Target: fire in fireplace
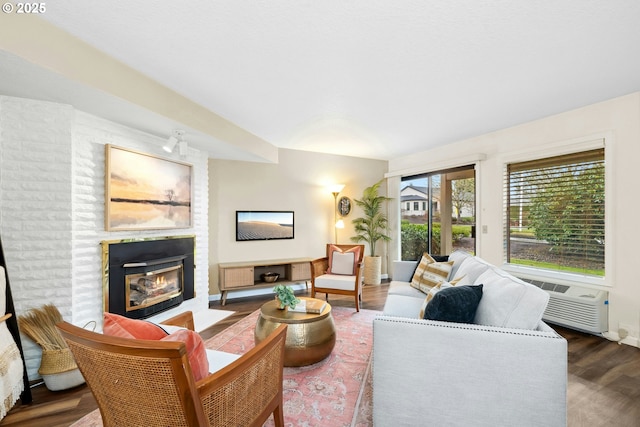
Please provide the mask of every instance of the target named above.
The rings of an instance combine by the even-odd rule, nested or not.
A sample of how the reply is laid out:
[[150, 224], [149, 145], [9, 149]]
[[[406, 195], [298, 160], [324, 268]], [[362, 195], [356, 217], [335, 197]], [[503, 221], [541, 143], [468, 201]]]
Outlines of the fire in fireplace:
[[137, 241], [120, 241], [102, 242], [103, 250], [104, 280], [104, 305], [105, 311], [136, 319], [145, 318], [181, 304], [185, 300], [195, 297], [194, 280], [194, 236], [172, 238], [152, 239]]

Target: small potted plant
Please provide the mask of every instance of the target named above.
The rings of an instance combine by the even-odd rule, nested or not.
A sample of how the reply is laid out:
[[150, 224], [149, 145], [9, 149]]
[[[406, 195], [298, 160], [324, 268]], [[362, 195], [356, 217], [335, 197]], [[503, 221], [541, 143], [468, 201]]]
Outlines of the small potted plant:
[[288, 307], [295, 309], [296, 305], [301, 302], [295, 295], [293, 289], [289, 286], [282, 285], [278, 285], [273, 288], [273, 290], [276, 294], [276, 298], [279, 304], [279, 309], [284, 309]]

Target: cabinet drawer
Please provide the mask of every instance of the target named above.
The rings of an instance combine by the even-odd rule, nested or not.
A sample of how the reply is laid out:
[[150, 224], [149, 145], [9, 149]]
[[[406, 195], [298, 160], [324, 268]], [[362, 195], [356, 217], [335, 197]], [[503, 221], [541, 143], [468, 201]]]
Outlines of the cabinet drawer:
[[292, 281], [308, 280], [311, 278], [311, 274], [310, 263], [306, 262], [301, 263], [291, 263], [291, 274], [290, 276]]
[[223, 278], [223, 288], [226, 289], [233, 288], [250, 286], [254, 285], [254, 267], [244, 267], [242, 268], [228, 268], [224, 269]]

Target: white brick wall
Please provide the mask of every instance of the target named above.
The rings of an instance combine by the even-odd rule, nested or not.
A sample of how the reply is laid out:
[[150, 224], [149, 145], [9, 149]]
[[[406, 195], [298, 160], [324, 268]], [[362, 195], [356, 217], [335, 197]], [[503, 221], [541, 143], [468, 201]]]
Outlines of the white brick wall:
[[[105, 167], [104, 144], [112, 144], [164, 157], [179, 159], [162, 152], [163, 139], [75, 110], [70, 106], [18, 98], [0, 97], [0, 233], [5, 251], [8, 271], [18, 314], [47, 303], [55, 304], [67, 320], [81, 327], [93, 319], [101, 326], [102, 310], [102, 262], [101, 241], [125, 238], [141, 238], [196, 234], [196, 265], [202, 267], [196, 269], [196, 299], [185, 303], [173, 312], [205, 309], [208, 305], [208, 181], [207, 158], [191, 148], [186, 158], [179, 160], [193, 164], [193, 196], [194, 228], [187, 229], [126, 232], [105, 232], [104, 227], [104, 183]], [[36, 378], [40, 355], [39, 348], [27, 339], [23, 339], [30, 378]], [[171, 130], [158, 130], [168, 134]]]

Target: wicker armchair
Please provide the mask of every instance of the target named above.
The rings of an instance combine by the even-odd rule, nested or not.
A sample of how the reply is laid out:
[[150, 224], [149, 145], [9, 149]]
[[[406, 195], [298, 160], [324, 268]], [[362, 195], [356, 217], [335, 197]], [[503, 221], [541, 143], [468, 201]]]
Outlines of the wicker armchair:
[[[364, 245], [337, 245], [327, 244], [326, 249], [326, 257], [311, 261], [311, 276], [312, 289], [311, 294], [314, 299], [317, 292], [324, 293], [327, 300], [329, 293], [353, 296], [355, 300], [356, 311], [359, 312], [362, 288], [362, 265], [364, 250]], [[358, 255], [354, 261], [354, 275], [334, 274], [327, 273], [329, 266], [329, 258], [332, 256], [331, 251], [331, 247], [337, 247], [341, 250], [346, 251], [359, 248]]]
[[[283, 366], [286, 325], [281, 325], [265, 340], [224, 368], [197, 382], [193, 378], [184, 343], [127, 339], [103, 335], [74, 326], [66, 322], [61, 322], [57, 326], [71, 349], [78, 365], [98, 404], [104, 427], [148, 426], [262, 426], [273, 412], [276, 426], [283, 426]], [[169, 323], [184, 326], [188, 320]]]

